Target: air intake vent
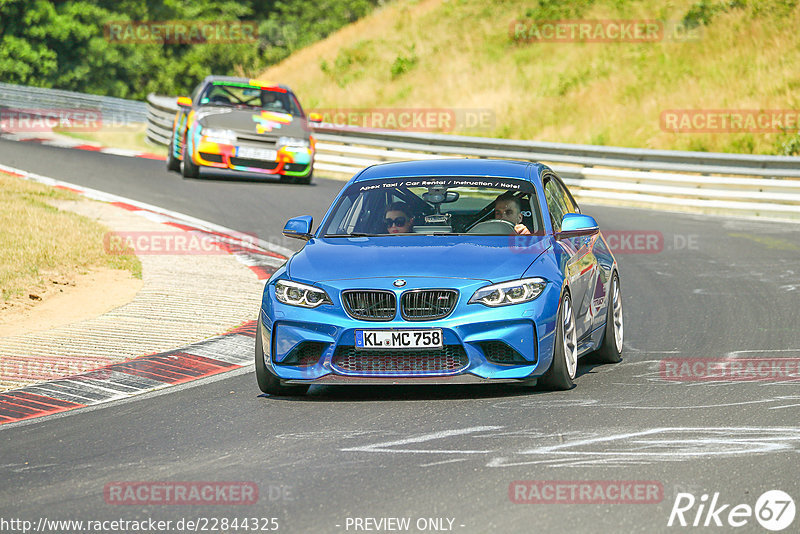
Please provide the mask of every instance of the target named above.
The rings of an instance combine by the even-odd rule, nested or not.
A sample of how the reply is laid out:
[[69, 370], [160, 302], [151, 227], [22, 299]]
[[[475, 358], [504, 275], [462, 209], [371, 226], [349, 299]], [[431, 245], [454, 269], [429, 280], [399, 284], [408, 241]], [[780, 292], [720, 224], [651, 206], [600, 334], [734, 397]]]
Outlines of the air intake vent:
[[277, 365], [283, 365], [306, 366], [316, 365], [319, 361], [328, 344], [321, 342], [307, 342], [299, 343], [281, 362], [276, 362]]
[[332, 367], [343, 374], [378, 375], [448, 374], [460, 371], [467, 367], [469, 361], [464, 348], [460, 345], [447, 345], [440, 349], [408, 350], [358, 350], [350, 346], [340, 346], [336, 351], [332, 360]]
[[390, 321], [395, 317], [396, 311], [396, 298], [394, 293], [389, 291], [369, 290], [353, 290], [343, 292], [343, 301], [345, 309], [349, 315], [355, 319], [371, 321]]
[[440, 319], [449, 315], [455, 306], [458, 294], [455, 290], [447, 289], [437, 289], [427, 290], [415, 290], [404, 292], [401, 298], [403, 318], [410, 321], [419, 321]]
[[511, 365], [530, 365], [537, 362], [535, 358], [534, 361], [527, 360], [518, 352], [502, 341], [489, 341], [478, 344], [483, 351], [485, 356], [488, 361], [498, 364]]

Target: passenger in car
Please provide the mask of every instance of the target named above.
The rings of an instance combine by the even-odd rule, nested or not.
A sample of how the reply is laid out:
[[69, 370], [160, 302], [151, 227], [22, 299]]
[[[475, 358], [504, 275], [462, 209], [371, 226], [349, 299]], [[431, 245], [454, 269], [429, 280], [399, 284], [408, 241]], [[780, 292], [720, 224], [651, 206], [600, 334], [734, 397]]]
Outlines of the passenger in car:
[[384, 223], [386, 232], [391, 234], [406, 233], [412, 232], [413, 222], [412, 209], [408, 204], [401, 202], [394, 202], [387, 207], [385, 214]]
[[515, 230], [518, 235], [531, 235], [530, 230], [522, 223], [523, 219], [521, 202], [519, 198], [514, 196], [512, 192], [508, 191], [496, 197], [494, 204], [494, 218], [498, 220], [504, 220], [513, 224]]

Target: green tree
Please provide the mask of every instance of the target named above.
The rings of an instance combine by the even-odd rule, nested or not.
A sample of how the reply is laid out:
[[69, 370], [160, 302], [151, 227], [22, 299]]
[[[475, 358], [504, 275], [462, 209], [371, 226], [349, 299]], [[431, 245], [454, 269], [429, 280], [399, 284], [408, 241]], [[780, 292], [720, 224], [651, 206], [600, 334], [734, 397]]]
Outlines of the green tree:
[[[0, 0], [0, 79], [8, 83], [57, 88], [141, 100], [150, 92], [170, 94], [188, 93], [205, 75], [254, 73], [370, 12], [379, 0], [241, 0], [64, 0]], [[111, 22], [171, 20], [210, 21], [256, 21], [259, 26], [258, 42], [201, 44], [126, 43], [108, 40], [105, 28]]]

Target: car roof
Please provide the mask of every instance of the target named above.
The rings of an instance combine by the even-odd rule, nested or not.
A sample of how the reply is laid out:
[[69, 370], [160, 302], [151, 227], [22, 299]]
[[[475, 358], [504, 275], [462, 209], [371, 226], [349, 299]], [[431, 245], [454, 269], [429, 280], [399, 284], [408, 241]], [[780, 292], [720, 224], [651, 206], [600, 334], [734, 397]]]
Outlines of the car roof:
[[250, 84], [254, 82], [264, 84], [265, 86], [278, 87], [287, 91], [291, 92], [291, 89], [287, 86], [283, 84], [274, 84], [268, 81], [251, 78], [217, 75], [208, 75], [203, 81], [201, 85], [205, 85], [209, 83], [220, 81], [225, 82], [233, 82], [237, 83]]
[[[386, 178], [395, 178], [415, 176], [485, 176], [511, 178], [527, 180], [538, 178], [540, 172], [545, 166], [540, 163], [508, 160], [464, 158], [466, 159], [442, 159], [385, 163], [371, 166], [360, 173], [353, 181], [358, 182], [368, 180]], [[533, 172], [529, 173], [530, 168]]]

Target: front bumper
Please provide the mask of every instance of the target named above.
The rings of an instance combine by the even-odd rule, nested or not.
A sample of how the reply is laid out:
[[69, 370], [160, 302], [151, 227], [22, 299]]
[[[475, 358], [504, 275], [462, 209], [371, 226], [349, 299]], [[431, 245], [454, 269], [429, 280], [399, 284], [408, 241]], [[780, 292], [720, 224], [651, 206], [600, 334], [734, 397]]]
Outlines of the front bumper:
[[[240, 147], [233, 145], [217, 143], [200, 140], [192, 155], [193, 162], [197, 165], [207, 167], [265, 174], [303, 177], [312, 172], [314, 156], [314, 152], [312, 148], [301, 149], [297, 147], [281, 147], [276, 150], [276, 157], [274, 161], [238, 157], [237, 152]], [[264, 148], [270, 150], [275, 149], [272, 145]], [[254, 146], [252, 148], [262, 148]]]
[[[324, 384], [478, 383], [501, 381], [531, 381], [547, 371], [552, 360], [555, 325], [560, 288], [549, 287], [535, 300], [528, 303], [498, 308], [466, 303], [474, 291], [486, 283], [476, 282], [473, 287], [460, 289], [460, 297], [453, 312], [444, 319], [429, 321], [406, 321], [399, 317], [391, 321], [375, 322], [352, 319], [344, 312], [338, 293], [333, 288], [325, 287], [335, 304], [314, 309], [299, 308], [282, 304], [275, 299], [273, 284], [267, 284], [260, 314], [264, 360], [270, 371], [285, 383]], [[433, 368], [426, 364], [425, 357], [439, 358], [435, 350], [423, 349], [355, 351], [355, 330], [381, 330], [424, 329], [441, 328], [444, 346], [462, 355], [457, 365], [446, 368]], [[492, 348], [499, 343], [516, 356], [508, 361], [499, 361]], [[345, 353], [349, 362], [361, 354], [373, 360], [357, 368], [342, 364]], [[312, 357], [298, 363], [297, 353], [313, 346]], [[389, 363], [370, 368], [374, 361], [385, 362], [388, 358]]]
[[392, 377], [364, 377], [346, 376], [334, 374], [328, 374], [314, 380], [298, 379], [282, 380], [282, 383], [289, 385], [293, 384], [300, 385], [464, 385], [510, 383], [518, 384], [522, 382], [528, 385], [535, 385], [537, 378], [517, 379], [492, 379], [482, 378], [473, 374], [462, 374], [451, 376], [438, 376], [424, 377], [414, 376]]

